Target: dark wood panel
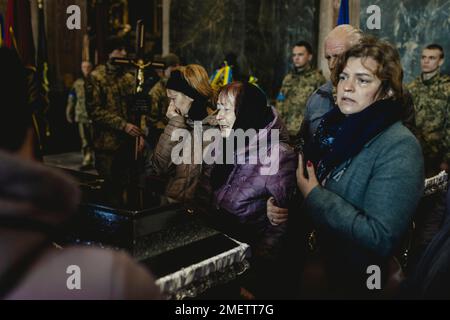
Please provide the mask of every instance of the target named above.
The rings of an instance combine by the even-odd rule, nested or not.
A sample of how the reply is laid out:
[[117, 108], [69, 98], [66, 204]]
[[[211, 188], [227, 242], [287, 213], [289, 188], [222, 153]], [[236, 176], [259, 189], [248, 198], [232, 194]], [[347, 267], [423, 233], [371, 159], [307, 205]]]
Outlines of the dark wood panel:
[[[51, 88], [58, 91], [62, 89], [64, 75], [71, 74], [77, 77], [81, 75], [80, 70], [80, 65], [82, 58], [82, 53], [83, 37], [86, 32], [87, 28], [86, 0], [68, 0], [48, 1], [45, 2], [46, 23], [49, 59], [49, 66], [53, 82]], [[66, 10], [71, 5], [76, 5], [80, 6], [82, 19], [82, 26], [81, 30], [69, 30], [66, 25], [68, 16]]]

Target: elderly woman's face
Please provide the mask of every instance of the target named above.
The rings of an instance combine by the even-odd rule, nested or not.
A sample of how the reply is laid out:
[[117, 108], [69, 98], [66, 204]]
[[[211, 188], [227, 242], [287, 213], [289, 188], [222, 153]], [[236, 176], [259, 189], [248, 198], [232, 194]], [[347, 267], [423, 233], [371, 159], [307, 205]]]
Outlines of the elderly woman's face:
[[216, 118], [217, 118], [222, 135], [222, 137], [227, 138], [230, 136], [233, 127], [236, 120], [235, 109], [235, 104], [233, 100], [227, 95], [219, 95], [218, 108], [219, 112]]
[[174, 90], [168, 89], [167, 90], [167, 95], [168, 97], [170, 102], [169, 107], [176, 111], [177, 113], [184, 117], [187, 117], [191, 107], [194, 100], [191, 98], [180, 92]]
[[343, 114], [348, 115], [354, 114], [362, 111], [375, 102], [381, 85], [381, 81], [375, 74], [378, 67], [378, 63], [370, 57], [363, 60], [360, 58], [349, 58], [345, 68], [340, 75], [337, 91], [337, 101], [339, 108]]

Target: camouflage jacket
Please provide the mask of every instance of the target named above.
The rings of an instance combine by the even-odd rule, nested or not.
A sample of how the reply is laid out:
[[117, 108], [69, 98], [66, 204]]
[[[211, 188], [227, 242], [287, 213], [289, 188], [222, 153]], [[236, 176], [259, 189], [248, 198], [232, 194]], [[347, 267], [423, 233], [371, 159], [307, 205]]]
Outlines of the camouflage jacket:
[[90, 123], [90, 119], [87, 112], [86, 107], [85, 84], [85, 79], [81, 78], [76, 80], [68, 97], [68, 105], [67, 107], [70, 113], [74, 115], [75, 122], [80, 123]]
[[151, 99], [151, 109], [149, 119], [150, 124], [155, 128], [164, 129], [168, 122], [166, 116], [167, 111], [169, 104], [169, 100], [167, 96], [166, 90], [166, 86], [168, 79], [162, 79], [157, 82], [155, 86], [150, 90], [149, 95]]
[[450, 158], [450, 77], [446, 75], [442, 75], [438, 74], [425, 82], [421, 76], [408, 85], [407, 88], [413, 97], [416, 110], [416, 123], [419, 139], [421, 141], [425, 157], [437, 157], [442, 159], [442, 161], [448, 162]]
[[320, 70], [309, 68], [301, 72], [293, 71], [287, 75], [283, 81], [282, 87], [278, 96], [276, 105], [277, 109], [285, 123], [291, 135], [294, 135], [298, 132], [303, 121], [308, 99], [314, 91], [326, 82], [326, 80]]
[[123, 72], [118, 68], [109, 64], [97, 66], [86, 82], [86, 104], [88, 113], [92, 120], [94, 131], [94, 144], [95, 150], [115, 152], [127, 141], [129, 136], [124, 131], [125, 127], [128, 122], [128, 104], [130, 96], [134, 94], [134, 89], [135, 79], [131, 74]]

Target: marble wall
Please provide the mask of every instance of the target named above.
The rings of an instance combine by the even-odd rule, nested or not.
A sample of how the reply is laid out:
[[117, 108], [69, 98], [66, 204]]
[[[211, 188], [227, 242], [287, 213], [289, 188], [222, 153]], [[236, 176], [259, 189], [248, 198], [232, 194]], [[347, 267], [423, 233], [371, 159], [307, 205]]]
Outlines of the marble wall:
[[217, 65], [223, 62], [225, 54], [231, 51], [238, 55], [238, 62], [243, 72], [252, 74], [258, 78], [261, 85], [272, 97], [278, 89], [284, 76], [288, 72], [290, 65], [291, 46], [300, 40], [308, 40], [317, 48], [319, 0], [171, 0], [171, 7], [170, 30], [171, 30], [170, 45], [171, 51], [177, 53], [188, 63], [197, 63], [203, 65], [211, 73]]
[[[429, 1], [415, 0], [392, 1], [386, 0], [361, 0], [361, 28], [367, 32], [386, 39], [396, 45], [400, 52], [405, 71], [405, 82], [411, 82], [420, 72], [420, 57], [422, 48], [427, 45], [433, 43], [439, 43], [446, 51], [447, 58], [442, 70], [445, 73], [450, 73], [450, 0], [427, 0]], [[381, 30], [368, 30], [367, 25], [367, 20], [369, 16], [366, 12], [368, 5], [378, 5], [381, 10]]]

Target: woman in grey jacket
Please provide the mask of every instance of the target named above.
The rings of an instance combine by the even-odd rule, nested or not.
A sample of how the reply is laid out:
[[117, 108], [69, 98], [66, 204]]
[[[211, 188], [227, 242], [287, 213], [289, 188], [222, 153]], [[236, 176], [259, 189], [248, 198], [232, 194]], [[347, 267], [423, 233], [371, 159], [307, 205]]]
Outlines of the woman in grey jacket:
[[386, 264], [399, 245], [411, 222], [413, 214], [422, 195], [424, 182], [423, 163], [420, 146], [414, 136], [401, 123], [403, 90], [402, 85], [403, 72], [398, 52], [388, 43], [368, 37], [341, 57], [333, 74], [333, 80], [338, 89], [337, 103], [339, 108], [331, 111], [325, 115], [312, 141], [307, 142], [297, 172], [298, 186], [305, 199], [304, 207], [314, 226], [316, 243], [325, 262], [328, 287], [328, 294], [332, 297], [371, 297], [380, 287], [375, 279], [370, 277], [378, 266], [381, 271], [381, 290], [388, 272]]

